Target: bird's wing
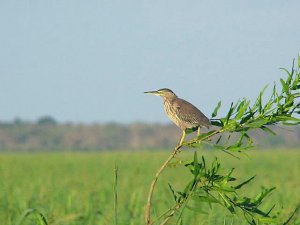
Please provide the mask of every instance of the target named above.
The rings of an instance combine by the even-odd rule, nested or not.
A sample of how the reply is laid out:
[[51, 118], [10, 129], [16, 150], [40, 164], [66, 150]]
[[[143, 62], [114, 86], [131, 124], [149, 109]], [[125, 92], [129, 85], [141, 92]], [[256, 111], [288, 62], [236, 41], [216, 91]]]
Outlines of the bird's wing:
[[182, 99], [178, 98], [176, 102], [173, 103], [173, 107], [175, 110], [176, 115], [179, 119], [192, 124], [204, 126], [210, 126], [211, 124], [208, 118], [196, 107], [190, 103]]

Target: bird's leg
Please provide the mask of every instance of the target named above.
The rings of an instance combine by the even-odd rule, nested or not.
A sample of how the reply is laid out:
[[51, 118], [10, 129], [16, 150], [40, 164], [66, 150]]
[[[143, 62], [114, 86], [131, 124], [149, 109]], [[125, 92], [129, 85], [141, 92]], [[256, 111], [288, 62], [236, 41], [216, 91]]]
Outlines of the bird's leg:
[[200, 131], [201, 129], [199, 125], [197, 133], [198, 138], [200, 135]]
[[[197, 130], [197, 138], [199, 138], [200, 134], [200, 129], [201, 131], [200, 125]], [[202, 142], [198, 140], [198, 143], [200, 143]]]
[[183, 130], [182, 135], [181, 137], [178, 145], [182, 145], [182, 144], [184, 140], [186, 135], [185, 130]]

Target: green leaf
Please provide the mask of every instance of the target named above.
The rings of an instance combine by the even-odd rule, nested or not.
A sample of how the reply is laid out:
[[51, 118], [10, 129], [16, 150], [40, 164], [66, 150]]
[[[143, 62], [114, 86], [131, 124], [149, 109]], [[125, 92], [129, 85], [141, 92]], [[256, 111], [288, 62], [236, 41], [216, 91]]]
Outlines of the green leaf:
[[212, 118], [216, 117], [219, 109], [220, 109], [221, 105], [221, 101], [219, 101], [212, 114]]
[[214, 189], [219, 190], [217, 191], [228, 192], [235, 192], [235, 188], [233, 187], [228, 186], [224, 184], [225, 185], [220, 185], [216, 183], [214, 185]]
[[266, 212], [266, 215], [269, 216], [269, 215], [274, 208], [276, 206], [274, 205], [268, 210], [270, 211]]
[[191, 180], [186, 186], [182, 194], [183, 196], [187, 196], [190, 191], [191, 191], [194, 186], [195, 182], [195, 180]]
[[288, 87], [288, 89], [291, 85], [292, 78], [294, 73], [294, 60], [293, 63], [292, 70], [288, 76], [287, 81], [286, 79], [286, 84]]
[[242, 187], [247, 184], [255, 178], [255, 176], [252, 177], [240, 184], [234, 187], [236, 190], [240, 189]]
[[231, 132], [236, 130], [239, 126], [239, 124], [236, 120], [232, 119], [230, 119], [227, 123], [226, 127], [225, 125], [227, 131]]
[[197, 152], [195, 150], [194, 155], [194, 162], [193, 160], [194, 172], [193, 172], [195, 179], [197, 177], [201, 168], [200, 164], [198, 162]]
[[[291, 216], [287, 219], [288, 220], [284, 222], [283, 225], [287, 225], [292, 219], [299, 210], [300, 208], [300, 204], [298, 204]], [[300, 220], [299, 221], [300, 223]]]
[[202, 154], [202, 163], [204, 170], [206, 168], [206, 164], [204, 156]]
[[211, 124], [215, 126], [222, 127], [223, 127], [223, 122], [220, 120], [211, 120]]
[[220, 195], [223, 200], [225, 207], [232, 213], [236, 212], [235, 211], [234, 207], [233, 207], [229, 201], [228, 197], [227, 196], [222, 194], [222, 193], [219, 192], [218, 194]]
[[267, 217], [267, 214], [266, 213], [262, 211], [257, 208], [254, 208], [250, 211], [253, 212], [261, 216], [266, 217]]
[[291, 74], [286, 68], [279, 68], [282, 70], [286, 72], [289, 77]]
[[285, 100], [284, 108], [287, 109], [284, 111], [289, 111], [289, 110], [293, 105], [295, 97], [292, 95], [288, 95]]
[[289, 115], [279, 115], [281, 116], [272, 117], [274, 118], [276, 122], [284, 121], [285, 122], [300, 122], [300, 119], [293, 117]]
[[227, 115], [224, 121], [224, 126], [227, 125], [228, 122], [232, 114], [234, 109], [233, 104], [232, 102], [228, 113], [227, 114]]
[[282, 85], [283, 91], [287, 94], [289, 94], [289, 89], [287, 85], [283, 79], [281, 77], [280, 81]]
[[196, 127], [194, 128], [186, 128], [185, 130], [186, 134], [189, 134], [194, 132], [197, 131], [198, 128]]
[[176, 196], [175, 192], [170, 183], [168, 183], [169, 189], [170, 189], [172, 194], [175, 201], [176, 203], [177, 201], [177, 194]]
[[240, 122], [240, 124], [243, 124], [247, 122], [252, 118], [253, 118], [253, 117], [255, 113], [256, 112], [252, 112], [251, 110], [247, 112], [242, 118]]
[[240, 120], [249, 106], [250, 102], [251, 101], [247, 101], [246, 99], [243, 99], [243, 100], [240, 104], [237, 109], [238, 112], [235, 118], [236, 120]]
[[300, 74], [297, 74], [292, 84], [292, 90], [296, 90], [298, 89], [297, 85], [298, 87], [299, 80], [299, 76]]
[[241, 199], [235, 199], [236, 204], [240, 206], [248, 206], [253, 205], [255, 204], [251, 203], [251, 199], [248, 197], [244, 197]]
[[256, 120], [252, 121], [254, 122], [247, 123], [247, 127], [254, 128], [259, 128], [269, 123], [270, 121], [267, 119], [260, 119]]
[[262, 102], [262, 97], [268, 86], [267, 84], [260, 93], [258, 97], [257, 98], [255, 105], [257, 106], [258, 110], [258, 111], [261, 115], [263, 111]]
[[231, 176], [234, 170], [234, 168], [232, 168], [225, 176], [226, 180], [229, 181], [235, 181], [236, 179], [232, 177]]
[[294, 126], [298, 124], [300, 124], [300, 122], [282, 122], [283, 125], [288, 126]]
[[213, 130], [209, 131], [210, 132], [200, 134], [197, 139], [199, 140], [203, 140], [208, 139], [206, 138], [212, 135], [212, 134], [216, 132], [216, 130]]
[[217, 144], [213, 144], [215, 145], [212, 145], [215, 149], [224, 150], [226, 149], [226, 147], [222, 145]]
[[255, 197], [254, 201], [256, 204], [260, 204], [263, 199], [267, 196], [275, 189], [277, 188], [274, 187], [272, 188], [268, 188], [270, 189], [263, 188], [262, 192]]
[[221, 134], [216, 142], [216, 144], [219, 144], [220, 140], [221, 142], [222, 136]]
[[192, 200], [198, 201], [202, 203], [204, 202], [213, 203], [219, 203], [219, 202], [216, 198], [209, 195], [204, 195], [206, 196], [200, 195], [196, 195], [192, 197], [194, 199]]
[[269, 128], [265, 126], [260, 127], [262, 130], [273, 135], [276, 135], [276, 133]]

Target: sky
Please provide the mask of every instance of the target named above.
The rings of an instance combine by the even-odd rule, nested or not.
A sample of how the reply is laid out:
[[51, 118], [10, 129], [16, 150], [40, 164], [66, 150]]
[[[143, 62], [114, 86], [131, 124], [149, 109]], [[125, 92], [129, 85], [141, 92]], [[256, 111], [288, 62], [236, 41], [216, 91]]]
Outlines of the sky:
[[0, 121], [11, 121], [17, 118], [33, 121], [42, 116], [49, 115], [62, 122], [95, 123], [116, 122], [120, 123], [143, 122], [169, 122], [163, 110], [162, 99], [156, 96], [144, 95], [144, 91], [170, 88], [179, 96], [193, 103], [209, 118], [218, 101], [222, 101], [220, 116], [226, 112], [230, 104], [243, 97], [253, 100], [265, 85], [286, 77], [280, 67], [291, 68], [292, 61], [300, 51], [300, 37], [299, 20], [300, 0], [224, 1], [193, 0], [185, 1], [175, 0], [157, 1], [134, 0], [128, 1], [98, 0], [80, 1], [76, 0], [28, 1], [0, 1]]

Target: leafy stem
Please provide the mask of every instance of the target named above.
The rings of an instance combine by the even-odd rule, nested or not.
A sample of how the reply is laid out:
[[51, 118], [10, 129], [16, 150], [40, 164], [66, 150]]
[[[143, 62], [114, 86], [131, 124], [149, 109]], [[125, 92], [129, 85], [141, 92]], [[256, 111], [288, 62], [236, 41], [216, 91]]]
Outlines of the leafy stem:
[[[195, 138], [186, 141], [180, 145], [176, 146], [174, 150], [158, 170], [155, 175], [150, 187], [148, 195], [145, 216], [146, 224], [151, 225], [163, 219], [161, 225], [166, 224], [178, 211], [177, 225], [182, 220], [182, 216], [185, 208], [194, 208], [194, 210], [203, 210], [198, 205], [208, 204], [211, 208], [211, 204], [218, 204], [226, 208], [229, 212], [234, 213], [238, 210], [242, 211], [246, 220], [249, 224], [254, 225], [261, 223], [267, 224], [278, 223], [276, 216], [270, 216], [273, 206], [266, 212], [259, 209], [264, 200], [276, 188], [262, 188], [261, 192], [253, 198], [247, 197], [240, 197], [239, 190], [255, 178], [252, 177], [238, 185], [232, 185], [232, 182], [237, 180], [232, 175], [234, 169], [232, 169], [226, 174], [220, 174], [221, 165], [216, 158], [208, 167], [203, 156], [201, 162], [198, 162], [197, 152], [194, 153], [194, 159], [189, 161], [185, 162], [184, 166], [189, 169], [193, 175], [193, 179], [187, 184], [183, 191], [175, 191], [169, 183], [170, 189], [173, 195], [175, 201], [175, 205], [161, 215], [152, 222], [150, 217], [151, 211], [151, 202], [154, 190], [158, 179], [172, 159], [180, 153], [182, 147], [194, 148], [198, 148], [204, 145], [208, 145], [213, 148], [221, 150], [231, 155], [236, 152], [240, 152], [253, 147], [253, 141], [248, 131], [260, 129], [270, 134], [275, 135], [271, 125], [283, 124], [284, 125], [295, 125], [300, 124], [299, 113], [300, 115], [300, 57], [298, 57], [298, 66], [295, 70], [294, 63], [290, 73], [287, 69], [283, 69], [287, 74], [286, 80], [280, 79], [281, 89], [278, 93], [276, 84], [274, 84], [271, 95], [265, 103], [264, 100], [264, 94], [268, 86], [265, 87], [259, 94], [254, 104], [250, 107], [250, 101], [244, 98], [236, 103], [231, 105], [226, 116], [218, 119], [216, 117], [221, 106], [221, 100], [217, 105], [212, 114], [211, 124], [215, 126], [213, 130], [204, 133]], [[190, 202], [194, 203], [194, 207], [189, 205]]]

